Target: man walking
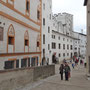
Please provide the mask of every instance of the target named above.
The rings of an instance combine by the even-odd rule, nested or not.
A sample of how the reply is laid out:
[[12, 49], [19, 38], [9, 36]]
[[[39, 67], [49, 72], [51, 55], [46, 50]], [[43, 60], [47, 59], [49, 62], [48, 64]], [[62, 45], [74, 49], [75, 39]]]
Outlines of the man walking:
[[66, 62], [65, 64], [65, 68], [64, 66], [65, 72], [65, 80], [68, 81], [70, 76], [70, 68], [68, 64]]

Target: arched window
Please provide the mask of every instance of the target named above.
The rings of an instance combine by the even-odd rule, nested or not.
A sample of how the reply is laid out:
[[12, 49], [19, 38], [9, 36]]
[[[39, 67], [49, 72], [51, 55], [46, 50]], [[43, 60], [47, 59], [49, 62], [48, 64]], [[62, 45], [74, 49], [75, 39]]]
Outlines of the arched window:
[[37, 38], [37, 45], [36, 48], [37, 46], [37, 51], [40, 51], [40, 35], [38, 35]]
[[27, 45], [28, 49], [28, 53], [29, 51], [29, 35], [27, 30], [24, 35], [24, 51], [25, 53], [25, 48]]
[[7, 36], [7, 53], [8, 51], [9, 45], [12, 45], [13, 47], [13, 52], [15, 52], [15, 31], [13, 25], [11, 24], [8, 29]]

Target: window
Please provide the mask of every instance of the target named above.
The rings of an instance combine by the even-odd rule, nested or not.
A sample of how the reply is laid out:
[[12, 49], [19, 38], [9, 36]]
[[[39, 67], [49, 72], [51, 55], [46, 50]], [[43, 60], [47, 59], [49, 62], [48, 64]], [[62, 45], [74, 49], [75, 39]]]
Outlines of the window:
[[40, 19], [40, 12], [41, 11], [37, 10], [37, 17], [39, 21]]
[[28, 0], [26, 2], [26, 11], [29, 12], [29, 8], [30, 4]]
[[50, 50], [50, 44], [48, 44], [48, 50]]
[[74, 49], [77, 50], [77, 48]]
[[26, 67], [27, 67], [27, 58], [25, 59], [21, 59], [21, 68]]
[[12, 49], [13, 47], [12, 52], [15, 52], [15, 31], [13, 25], [11, 24], [8, 29], [7, 36], [7, 40], [8, 38], [7, 42], [8, 46], [7, 44], [7, 54], [9, 50], [8, 47], [9, 49], [9, 45], [13, 45]]
[[61, 48], [61, 44], [59, 44], [59, 50]]
[[5, 67], [3, 68], [8, 69], [14, 69], [14, 61], [5, 61]]
[[28, 46], [28, 40], [25, 40], [25, 46]]
[[45, 27], [45, 18], [43, 18], [43, 24]]
[[63, 49], [65, 49], [65, 44], [63, 44]]
[[43, 49], [43, 57], [45, 57], [45, 49]]
[[63, 53], [63, 57], [65, 57], [65, 53]]
[[52, 42], [52, 49], [56, 49], [56, 43]]
[[19, 60], [16, 60], [16, 68], [19, 68]]
[[37, 41], [37, 47], [39, 47], [39, 41]]
[[28, 58], [28, 67], [30, 67], [30, 58]]
[[14, 37], [10, 37], [9, 35], [8, 40], [8, 44], [13, 45], [14, 45]]
[[29, 51], [29, 36], [28, 31], [27, 29], [24, 35], [24, 53], [26, 50], [26, 45], [28, 48], [28, 53]]
[[3, 41], [3, 27], [0, 27], [0, 41]]
[[63, 38], [63, 41], [65, 41], [65, 38]]
[[50, 21], [51, 19], [51, 13], [50, 15]]
[[61, 54], [59, 52], [59, 57], [61, 57]]
[[48, 33], [50, 33], [50, 27], [48, 25]]
[[45, 35], [43, 35], [43, 44], [45, 44]]
[[69, 49], [69, 45], [67, 45], [67, 49]]
[[45, 11], [45, 4], [43, 2], [43, 8]]
[[67, 56], [69, 56], [69, 53], [67, 53]]
[[71, 51], [72, 49], [72, 44], [71, 46]]
[[58, 38], [60, 41], [60, 36]]

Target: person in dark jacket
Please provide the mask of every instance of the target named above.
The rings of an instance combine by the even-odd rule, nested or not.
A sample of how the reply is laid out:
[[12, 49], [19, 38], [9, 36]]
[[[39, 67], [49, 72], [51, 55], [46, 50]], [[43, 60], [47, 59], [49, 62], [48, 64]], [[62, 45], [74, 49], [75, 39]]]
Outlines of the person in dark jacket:
[[65, 80], [68, 81], [70, 76], [70, 68], [68, 64], [66, 62], [65, 64], [65, 68], [64, 66], [65, 72]]
[[60, 71], [61, 76], [61, 80], [63, 80], [63, 74], [64, 66], [65, 65], [61, 64], [59, 69]]

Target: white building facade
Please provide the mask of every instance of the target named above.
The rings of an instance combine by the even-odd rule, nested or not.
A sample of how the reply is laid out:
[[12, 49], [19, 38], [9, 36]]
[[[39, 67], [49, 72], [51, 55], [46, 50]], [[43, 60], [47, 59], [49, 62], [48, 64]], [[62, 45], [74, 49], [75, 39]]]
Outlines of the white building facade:
[[42, 65], [51, 64], [52, 63], [51, 58], [51, 41], [50, 43], [51, 39], [51, 35], [52, 25], [52, 0], [42, 0]]
[[52, 34], [52, 38], [51, 42], [52, 46], [52, 62], [53, 60], [53, 56], [55, 53], [56, 59], [60, 62], [64, 60], [64, 59], [68, 60], [69, 59], [70, 60], [73, 56], [73, 36], [72, 38], [73, 30], [73, 15], [67, 13], [63, 13], [61, 14], [60, 12], [59, 14], [55, 14], [53, 17], [53, 21]]

